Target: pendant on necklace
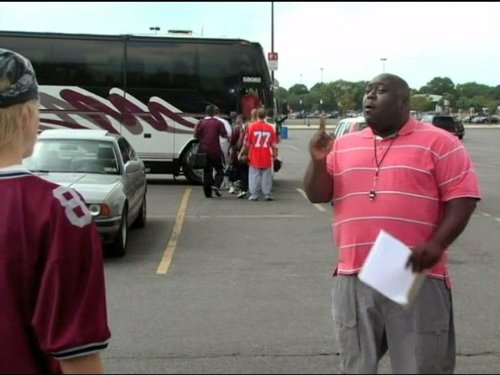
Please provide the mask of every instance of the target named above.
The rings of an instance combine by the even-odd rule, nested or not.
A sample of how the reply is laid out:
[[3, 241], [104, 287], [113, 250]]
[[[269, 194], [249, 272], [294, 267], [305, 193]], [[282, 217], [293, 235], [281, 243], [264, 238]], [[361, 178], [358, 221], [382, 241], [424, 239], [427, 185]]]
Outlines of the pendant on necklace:
[[370, 200], [374, 200], [376, 196], [376, 192], [373, 190], [372, 189], [369, 193], [369, 198]]

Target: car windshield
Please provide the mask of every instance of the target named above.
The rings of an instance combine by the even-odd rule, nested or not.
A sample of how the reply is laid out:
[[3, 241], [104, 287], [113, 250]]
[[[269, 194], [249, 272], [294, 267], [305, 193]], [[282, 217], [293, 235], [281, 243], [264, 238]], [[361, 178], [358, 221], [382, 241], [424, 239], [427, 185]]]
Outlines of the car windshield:
[[362, 118], [357, 118], [359, 119], [355, 119], [341, 120], [336, 127], [334, 131], [334, 135], [335, 137], [339, 137], [354, 131], [359, 131], [367, 127], [366, 121]]
[[32, 156], [23, 160], [23, 164], [30, 170], [34, 172], [56, 172], [69, 173], [80, 172], [85, 173], [116, 174], [120, 171], [112, 143], [96, 140], [56, 139], [39, 139], [36, 144]]

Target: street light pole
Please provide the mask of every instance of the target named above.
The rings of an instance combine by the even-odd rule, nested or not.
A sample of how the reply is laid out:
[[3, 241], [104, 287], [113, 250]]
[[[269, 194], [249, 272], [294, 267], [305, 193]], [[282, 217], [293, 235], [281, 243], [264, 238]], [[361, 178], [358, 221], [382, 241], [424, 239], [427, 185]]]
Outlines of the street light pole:
[[323, 82], [323, 67], [320, 68], [321, 73], [320, 80], [321, 86]]
[[380, 58], [380, 59], [382, 62], [382, 68], [384, 74], [385, 72], [385, 63], [387, 60], [387, 58]]
[[149, 31], [155, 31], [155, 35], [157, 35], [157, 32], [160, 31], [160, 27], [154, 26], [156, 27], [152, 27], [148, 28], [151, 30]]
[[[271, 5], [271, 52], [274, 53], [274, 3], [272, 0]], [[274, 70], [271, 70], [272, 89], [273, 97], [274, 99], [274, 88], [275, 84], [274, 79]]]

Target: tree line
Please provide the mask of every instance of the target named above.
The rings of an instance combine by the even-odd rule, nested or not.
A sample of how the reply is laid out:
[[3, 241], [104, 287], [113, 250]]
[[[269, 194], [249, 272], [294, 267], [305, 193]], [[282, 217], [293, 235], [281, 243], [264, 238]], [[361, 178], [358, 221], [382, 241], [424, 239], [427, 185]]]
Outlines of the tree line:
[[[493, 87], [473, 82], [462, 84], [454, 84], [449, 77], [436, 77], [418, 90], [411, 88], [411, 109], [420, 112], [433, 111], [438, 106], [451, 112], [469, 112], [472, 107], [474, 113], [483, 113], [487, 111], [490, 114], [500, 113], [498, 109], [500, 105], [500, 85]], [[362, 108], [362, 100], [368, 81], [352, 82], [341, 80], [327, 83], [317, 83], [309, 90], [305, 84], [295, 84], [287, 90], [280, 86], [277, 92], [278, 102], [288, 102], [289, 107], [295, 112], [304, 112], [311, 113], [317, 111], [329, 113], [336, 111], [342, 114], [348, 111], [355, 111], [360, 112]], [[436, 102], [428, 95], [438, 95], [442, 98]]]

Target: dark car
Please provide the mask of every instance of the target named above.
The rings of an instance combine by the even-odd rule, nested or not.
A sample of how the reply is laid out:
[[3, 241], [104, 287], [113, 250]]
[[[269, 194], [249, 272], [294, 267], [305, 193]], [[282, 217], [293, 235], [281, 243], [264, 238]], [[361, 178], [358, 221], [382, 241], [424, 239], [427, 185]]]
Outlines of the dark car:
[[425, 123], [429, 123], [435, 126], [445, 130], [456, 135], [459, 139], [463, 139], [465, 132], [464, 126], [461, 121], [449, 115], [426, 115], [422, 117], [421, 121]]

